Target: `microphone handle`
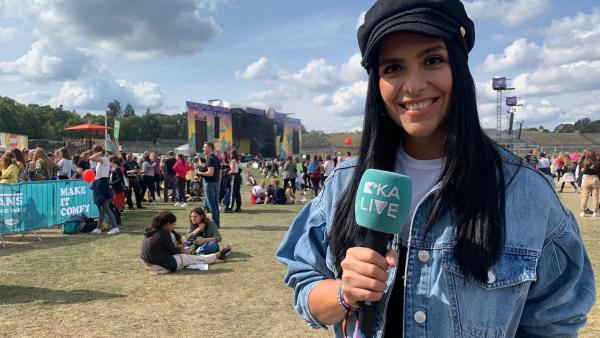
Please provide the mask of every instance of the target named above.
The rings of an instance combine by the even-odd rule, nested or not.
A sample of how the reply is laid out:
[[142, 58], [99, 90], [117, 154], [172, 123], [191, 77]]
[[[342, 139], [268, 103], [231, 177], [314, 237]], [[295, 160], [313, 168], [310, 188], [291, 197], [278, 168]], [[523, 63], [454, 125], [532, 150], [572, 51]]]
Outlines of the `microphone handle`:
[[[377, 302], [366, 301], [361, 304], [358, 321], [358, 332], [360, 337], [373, 337], [373, 328], [375, 321], [375, 313]], [[389, 240], [392, 235], [377, 231], [368, 229], [366, 234], [364, 246], [373, 250], [384, 256], [387, 250], [387, 245]]]

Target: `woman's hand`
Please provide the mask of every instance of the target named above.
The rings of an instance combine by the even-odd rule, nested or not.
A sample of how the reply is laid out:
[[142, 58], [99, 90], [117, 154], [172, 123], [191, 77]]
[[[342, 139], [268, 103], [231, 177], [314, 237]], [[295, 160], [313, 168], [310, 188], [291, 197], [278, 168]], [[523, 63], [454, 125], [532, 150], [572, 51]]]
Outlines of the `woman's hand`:
[[398, 254], [395, 250], [389, 250], [384, 257], [369, 248], [359, 247], [354, 247], [347, 250], [345, 259], [340, 263], [343, 270], [342, 280], [344, 285], [342, 291], [345, 301], [351, 306], [358, 307], [360, 301], [380, 301], [387, 286], [387, 281], [388, 275], [387, 271], [389, 267], [397, 266]]

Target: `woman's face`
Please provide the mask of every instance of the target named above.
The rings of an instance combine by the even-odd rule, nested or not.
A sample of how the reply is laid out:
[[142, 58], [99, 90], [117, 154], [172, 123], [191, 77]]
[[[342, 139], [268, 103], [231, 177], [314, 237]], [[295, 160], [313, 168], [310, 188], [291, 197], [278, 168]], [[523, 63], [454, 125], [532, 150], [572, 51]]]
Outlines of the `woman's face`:
[[163, 226], [165, 230], [170, 232], [174, 230], [176, 225], [176, 223], [174, 222], [172, 223], [168, 223]]
[[190, 220], [192, 224], [196, 225], [200, 224], [201, 218], [201, 217], [198, 213], [194, 212], [190, 213]]
[[379, 87], [387, 112], [391, 118], [395, 122], [405, 130], [409, 142], [413, 140], [428, 141], [441, 141], [445, 133], [444, 123], [447, 116], [451, 99], [452, 83], [452, 75], [445, 43], [442, 39], [407, 33], [396, 33], [385, 38], [379, 50]]

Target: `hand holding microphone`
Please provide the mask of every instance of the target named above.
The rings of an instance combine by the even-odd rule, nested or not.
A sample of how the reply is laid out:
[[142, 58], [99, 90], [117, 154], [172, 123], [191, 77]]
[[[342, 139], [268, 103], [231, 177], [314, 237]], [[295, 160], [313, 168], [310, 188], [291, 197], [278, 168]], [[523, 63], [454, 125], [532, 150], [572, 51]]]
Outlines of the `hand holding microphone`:
[[346, 257], [341, 264], [344, 271], [342, 278], [344, 285], [343, 295], [350, 306], [355, 306], [359, 300], [365, 302], [360, 306], [359, 321], [357, 335], [361, 337], [372, 337], [375, 318], [376, 301], [381, 299], [386, 288], [388, 266], [396, 266], [398, 257], [394, 250], [387, 251], [387, 245], [393, 235], [401, 233], [410, 210], [412, 195], [412, 184], [410, 178], [396, 173], [373, 169], [367, 169], [361, 179], [356, 196], [355, 205], [355, 218], [358, 225], [367, 228], [364, 247], [348, 249]]

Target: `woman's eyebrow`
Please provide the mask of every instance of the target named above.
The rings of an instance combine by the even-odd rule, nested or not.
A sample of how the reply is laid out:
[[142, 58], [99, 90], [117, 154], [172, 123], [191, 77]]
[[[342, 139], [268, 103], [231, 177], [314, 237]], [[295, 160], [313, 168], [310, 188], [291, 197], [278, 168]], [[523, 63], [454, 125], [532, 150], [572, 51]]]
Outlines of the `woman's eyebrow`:
[[421, 51], [416, 55], [419, 57], [421, 57], [427, 54], [442, 50], [446, 50], [445, 46], [441, 45], [437, 45], [425, 49]]
[[[427, 54], [439, 51], [446, 51], [446, 47], [442, 45], [436, 45], [424, 49], [417, 54], [417, 57], [422, 57]], [[394, 57], [390, 58], [382, 59], [379, 63], [380, 66], [386, 66], [392, 64], [403, 63], [403, 59], [401, 58]]]

